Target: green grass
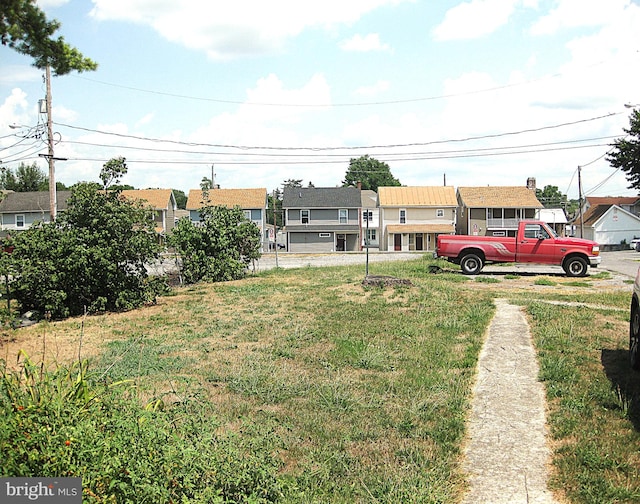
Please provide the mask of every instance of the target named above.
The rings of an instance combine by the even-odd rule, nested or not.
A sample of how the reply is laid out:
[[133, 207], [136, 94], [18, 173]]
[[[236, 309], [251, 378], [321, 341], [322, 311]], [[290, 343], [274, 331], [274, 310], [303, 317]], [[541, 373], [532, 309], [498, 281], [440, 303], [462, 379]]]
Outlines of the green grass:
[[[89, 454], [100, 444], [100, 459], [109, 462], [110, 478], [118, 478], [120, 468], [135, 469], [131, 479], [147, 481], [149, 495], [172, 495], [175, 502], [207, 502], [205, 484], [242, 502], [459, 502], [465, 490], [461, 458], [476, 366], [485, 333], [494, 311], [492, 299], [499, 296], [526, 307], [540, 360], [540, 377], [548, 392], [550, 433], [553, 438], [553, 487], [565, 493], [570, 502], [634, 502], [640, 500], [640, 437], [640, 376], [629, 373], [625, 355], [630, 291], [601, 291], [588, 280], [557, 279], [557, 288], [521, 292], [507, 287], [520, 277], [505, 275], [507, 281], [484, 286], [457, 272], [428, 273], [429, 260], [419, 259], [409, 262], [372, 264], [370, 273], [410, 279], [413, 287], [364, 288], [362, 267], [308, 268], [268, 271], [244, 280], [178, 289], [156, 305], [124, 314], [103, 315], [26, 328], [18, 334], [56, 348], [60, 361], [76, 360], [79, 328], [83, 331], [83, 355], [90, 357], [90, 376], [97, 385], [127, 380], [125, 395], [134, 403], [104, 402], [76, 428], [77, 462], [90, 468]], [[96, 492], [105, 485], [97, 466], [89, 471], [85, 485]], [[121, 425], [121, 433], [101, 445], [97, 432], [111, 425]], [[28, 418], [36, 430], [53, 419], [49, 410]], [[149, 455], [157, 441], [165, 444], [155, 452], [153, 470], [135, 462]], [[582, 302], [598, 308], [555, 306], [538, 300]], [[135, 445], [130, 441], [141, 417], [148, 426]], [[18, 475], [18, 466], [4, 466], [2, 475]], [[6, 435], [25, 436], [19, 424], [5, 423], [17, 427]], [[144, 405], [161, 405], [164, 410], [144, 413]], [[6, 416], [15, 419], [16, 411], [7, 402]], [[107, 406], [114, 409], [106, 420], [103, 415]], [[204, 473], [201, 483], [193, 476]]]
[[629, 294], [610, 297], [611, 310], [555, 306], [535, 302], [528, 305], [535, 343], [538, 349], [541, 369], [540, 377], [546, 388], [550, 411], [548, 420], [555, 448], [553, 463], [555, 469], [551, 483], [554, 488], [563, 490], [571, 503], [624, 503], [640, 502], [640, 459], [638, 449], [640, 445], [640, 376], [630, 370], [627, 357], [628, 314], [612, 309], [628, 306]]

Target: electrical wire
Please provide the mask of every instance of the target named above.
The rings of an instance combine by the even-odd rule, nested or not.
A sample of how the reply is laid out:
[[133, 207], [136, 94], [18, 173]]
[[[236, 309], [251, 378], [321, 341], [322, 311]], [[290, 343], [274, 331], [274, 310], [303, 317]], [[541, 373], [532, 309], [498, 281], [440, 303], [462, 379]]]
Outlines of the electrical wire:
[[621, 114], [623, 112], [615, 112], [595, 117], [553, 125], [539, 127], [522, 130], [492, 134], [466, 137], [462, 138], [400, 144], [357, 146], [307, 147], [284, 147], [262, 146], [245, 146], [229, 144], [220, 144], [189, 142], [132, 135], [105, 131], [53, 122], [57, 126], [78, 130], [125, 138], [155, 142], [192, 146], [226, 148], [230, 148], [242, 150], [290, 150], [295, 151], [299, 150], [310, 151], [351, 150], [363, 150], [379, 148], [393, 148], [410, 147], [463, 142], [511, 136], [554, 129], [599, 120]]

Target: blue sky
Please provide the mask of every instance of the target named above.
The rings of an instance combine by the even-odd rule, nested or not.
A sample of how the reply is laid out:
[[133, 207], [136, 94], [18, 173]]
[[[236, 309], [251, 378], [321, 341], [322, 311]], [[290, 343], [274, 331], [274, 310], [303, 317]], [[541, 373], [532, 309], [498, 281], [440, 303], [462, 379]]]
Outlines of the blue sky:
[[[69, 185], [81, 180], [96, 181], [104, 161], [124, 155], [130, 171], [122, 181], [138, 188], [168, 187], [187, 191], [198, 186], [214, 165], [215, 181], [224, 188], [264, 187], [271, 191], [290, 178], [325, 187], [341, 185], [351, 159], [366, 154], [386, 162], [403, 185], [524, 185], [528, 177], [535, 177], [539, 188], [552, 184], [573, 199], [578, 197], [577, 167], [581, 166], [583, 192], [588, 195], [633, 195], [623, 172], [615, 172], [604, 158], [613, 140], [623, 136], [631, 112], [623, 105], [640, 103], [640, 4], [630, 0], [485, 0], [454, 1], [366, 0], [303, 2], [296, 0], [254, 1], [180, 0], [40, 0], [38, 4], [62, 25], [59, 34], [99, 64], [98, 71], [52, 78], [55, 155], [68, 160], [56, 163], [56, 179]], [[9, 125], [33, 126], [47, 119], [38, 113], [38, 101], [46, 96], [41, 71], [30, 66], [32, 60], [0, 46], [0, 159], [8, 168], [37, 161], [46, 172], [44, 142], [31, 138], [21, 139]]]

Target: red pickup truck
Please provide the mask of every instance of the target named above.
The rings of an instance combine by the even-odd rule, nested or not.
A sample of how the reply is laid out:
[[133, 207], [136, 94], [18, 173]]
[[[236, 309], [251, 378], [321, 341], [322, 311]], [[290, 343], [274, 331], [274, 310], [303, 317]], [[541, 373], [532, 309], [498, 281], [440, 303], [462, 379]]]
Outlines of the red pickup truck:
[[601, 261], [598, 244], [590, 240], [558, 236], [553, 230], [541, 221], [520, 221], [516, 237], [475, 236], [467, 235], [438, 235], [435, 257], [442, 257], [461, 266], [462, 273], [470, 275], [479, 274], [485, 263], [532, 263], [556, 265], [562, 266], [567, 275], [573, 277], [585, 276], [589, 265], [595, 268]]

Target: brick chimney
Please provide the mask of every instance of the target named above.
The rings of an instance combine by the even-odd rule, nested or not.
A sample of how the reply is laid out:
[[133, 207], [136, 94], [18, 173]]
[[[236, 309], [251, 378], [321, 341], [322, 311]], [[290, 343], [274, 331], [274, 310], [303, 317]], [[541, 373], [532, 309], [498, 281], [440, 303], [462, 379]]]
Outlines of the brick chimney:
[[527, 180], [526, 187], [531, 190], [534, 191], [536, 190], [536, 181], [535, 177], [528, 177]]

